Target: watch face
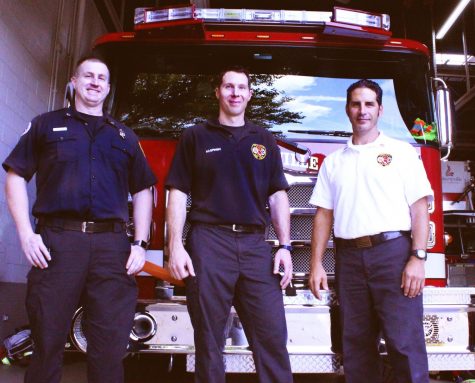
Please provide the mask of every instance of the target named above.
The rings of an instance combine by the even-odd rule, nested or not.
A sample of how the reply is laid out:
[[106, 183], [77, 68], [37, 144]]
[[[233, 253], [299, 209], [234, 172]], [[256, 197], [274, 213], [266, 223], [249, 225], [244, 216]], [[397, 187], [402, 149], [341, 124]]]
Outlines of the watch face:
[[413, 253], [413, 255], [419, 259], [426, 260], [427, 258], [427, 254], [425, 250], [414, 250]]

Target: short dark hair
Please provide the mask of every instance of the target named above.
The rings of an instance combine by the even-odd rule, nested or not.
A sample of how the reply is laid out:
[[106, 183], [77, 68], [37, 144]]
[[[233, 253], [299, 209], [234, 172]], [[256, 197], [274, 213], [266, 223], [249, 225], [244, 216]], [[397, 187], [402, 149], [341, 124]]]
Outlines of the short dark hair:
[[247, 78], [249, 88], [251, 85], [251, 80], [249, 71], [246, 67], [239, 65], [230, 65], [223, 68], [222, 69], [216, 77], [215, 81], [215, 85], [218, 89], [221, 86], [224, 75], [228, 72], [233, 72], [240, 73], [244, 74]]
[[381, 106], [382, 104], [382, 100], [383, 92], [380, 86], [374, 81], [367, 79], [362, 79], [350, 85], [347, 90], [347, 100], [346, 102], [348, 106], [351, 99], [351, 95], [354, 90], [360, 88], [367, 88], [375, 92], [376, 94], [376, 99], [377, 103]]
[[78, 68], [85, 62], [88, 61], [98, 62], [104, 64], [110, 72], [109, 68], [106, 62], [101, 58], [97, 56], [90, 54], [83, 56], [77, 61], [74, 71], [74, 75], [77, 75]]

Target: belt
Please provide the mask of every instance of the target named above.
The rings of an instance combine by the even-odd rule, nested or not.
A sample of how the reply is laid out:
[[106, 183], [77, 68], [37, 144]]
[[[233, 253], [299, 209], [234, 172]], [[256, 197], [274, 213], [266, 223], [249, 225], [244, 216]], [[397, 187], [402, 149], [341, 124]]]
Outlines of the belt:
[[256, 225], [252, 225], [230, 224], [226, 225], [224, 224], [219, 224], [216, 226], [238, 233], [265, 233], [266, 228], [262, 226]]
[[100, 222], [84, 221], [47, 217], [43, 217], [38, 219], [38, 225], [41, 226], [54, 227], [72, 231], [79, 231], [85, 233], [92, 233], [115, 232], [121, 232], [125, 230], [126, 226], [124, 222], [111, 221], [107, 222]]
[[373, 235], [360, 237], [352, 239], [335, 238], [336, 246], [342, 248], [367, 248], [375, 246], [383, 242], [398, 238], [402, 236], [409, 236], [411, 231], [389, 231]]

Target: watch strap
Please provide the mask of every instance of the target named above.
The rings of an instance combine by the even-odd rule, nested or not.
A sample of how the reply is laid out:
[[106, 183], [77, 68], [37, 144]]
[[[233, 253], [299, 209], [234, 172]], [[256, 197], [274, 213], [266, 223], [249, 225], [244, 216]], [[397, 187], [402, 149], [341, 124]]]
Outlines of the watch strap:
[[292, 245], [284, 244], [281, 245], [280, 246], [279, 244], [278, 249], [285, 249], [289, 251], [290, 252], [294, 251], [293, 250], [293, 249]]
[[146, 241], [140, 240], [137, 240], [133, 241], [133, 243], [134, 246], [139, 246], [145, 249], [149, 248], [148, 247], [148, 243]]

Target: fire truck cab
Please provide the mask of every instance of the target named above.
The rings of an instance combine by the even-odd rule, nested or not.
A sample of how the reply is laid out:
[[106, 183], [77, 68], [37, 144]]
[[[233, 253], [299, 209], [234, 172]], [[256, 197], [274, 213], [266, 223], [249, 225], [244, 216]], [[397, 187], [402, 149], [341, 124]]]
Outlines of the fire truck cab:
[[[322, 302], [314, 298], [307, 285], [314, 206], [308, 203], [321, 164], [327, 155], [343, 145], [351, 134], [351, 127], [344, 112], [347, 86], [361, 78], [371, 78], [383, 87], [384, 114], [378, 126], [387, 135], [411, 143], [420, 154], [436, 197], [430, 208], [430, 235], [426, 270], [427, 286], [424, 291], [424, 325], [430, 370], [475, 370], [472, 301], [473, 287], [448, 287], [445, 246], [441, 167], [441, 157], [447, 156], [451, 146], [451, 110], [448, 92], [443, 81], [431, 77], [431, 62], [427, 47], [415, 41], [391, 38], [389, 16], [339, 8], [329, 12], [243, 9], [202, 9], [186, 6], [166, 9], [142, 8], [135, 10], [135, 31], [104, 35], [96, 41], [95, 50], [111, 63], [113, 84], [108, 106], [112, 113], [137, 132], [147, 158], [158, 178], [155, 194], [149, 261], [165, 266], [167, 257], [165, 215], [167, 196], [164, 183], [180, 134], [184, 129], [217, 113], [212, 77], [226, 64], [240, 64], [250, 69], [254, 94], [246, 116], [273, 132], [279, 145], [285, 172], [290, 185], [291, 225], [294, 271], [293, 288], [283, 292], [288, 326], [288, 346], [293, 371], [297, 373], [338, 372], [341, 366], [338, 336], [338, 305], [332, 290], [323, 292]], [[146, 353], [187, 354], [187, 371], [194, 370], [193, 332], [181, 289], [144, 275], [139, 277], [142, 290], [131, 340], [133, 351]], [[254, 372], [253, 360], [238, 317], [233, 311], [228, 322], [224, 354], [226, 372]], [[330, 239], [323, 262], [331, 280], [334, 275], [333, 241]], [[73, 325], [73, 337], [78, 348], [85, 348], [78, 312]], [[277, 241], [274, 229], [270, 227], [267, 240], [276, 247]]]

